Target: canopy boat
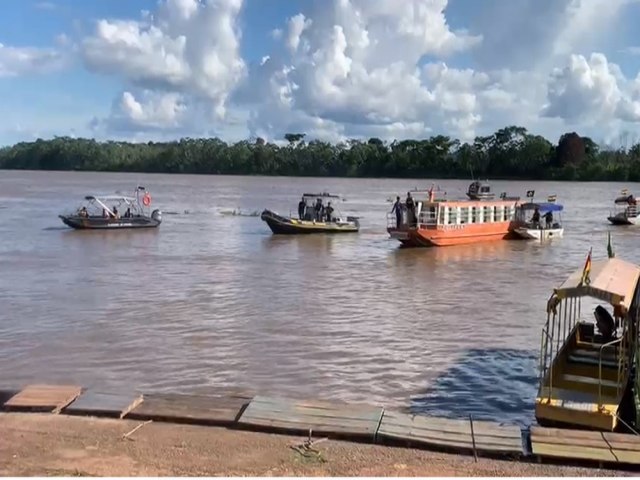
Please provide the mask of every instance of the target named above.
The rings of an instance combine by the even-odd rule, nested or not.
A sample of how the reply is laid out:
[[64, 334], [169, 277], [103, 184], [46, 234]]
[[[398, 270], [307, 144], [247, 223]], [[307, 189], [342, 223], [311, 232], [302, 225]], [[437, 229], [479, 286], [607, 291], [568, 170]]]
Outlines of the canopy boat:
[[623, 190], [620, 196], [615, 199], [614, 204], [614, 209], [610, 213], [608, 220], [615, 225], [636, 225], [638, 221], [637, 199], [633, 196], [628, 194], [627, 190]]
[[266, 222], [274, 234], [301, 234], [324, 233], [354, 233], [359, 231], [359, 221], [357, 217], [349, 216], [342, 216], [338, 210], [337, 205], [340, 201], [340, 196], [327, 193], [321, 193], [317, 194], [305, 193], [298, 206], [298, 219], [291, 216], [286, 217], [267, 209], [262, 212], [261, 219]]
[[[515, 234], [524, 239], [547, 240], [554, 238], [562, 237], [564, 231], [561, 220], [562, 205], [551, 202], [542, 203], [532, 202], [520, 204], [516, 209], [515, 221], [512, 229]], [[535, 212], [538, 212], [538, 220], [535, 219]], [[558, 215], [554, 219], [554, 213]]]
[[[619, 420], [624, 417], [623, 400], [631, 384], [632, 366], [637, 359], [638, 339], [638, 315], [640, 308], [638, 290], [640, 267], [616, 258], [592, 262], [590, 253], [585, 268], [574, 272], [560, 287], [555, 289], [547, 305], [547, 321], [543, 329], [541, 343], [539, 388], [536, 399], [535, 412], [536, 420], [543, 426], [565, 426], [613, 432], [619, 425]], [[601, 302], [592, 313], [582, 310], [582, 300], [585, 296]], [[628, 418], [628, 424], [636, 420]]]
[[77, 229], [119, 229], [142, 228], [154, 228], [159, 226], [162, 220], [160, 210], [156, 209], [150, 212], [151, 198], [150, 194], [144, 187], [138, 186], [135, 191], [133, 196], [109, 195], [86, 195], [84, 204], [73, 213], [59, 216], [67, 226]]
[[498, 200], [458, 200], [436, 199], [433, 189], [422, 192], [415, 192], [415, 209], [411, 212], [404, 204], [399, 216], [395, 212], [387, 214], [387, 230], [391, 238], [398, 240], [404, 247], [450, 246], [505, 239], [510, 236], [510, 228], [519, 201], [519, 197], [508, 197], [503, 193]]
[[467, 195], [471, 200], [489, 200], [494, 198], [495, 196], [491, 189], [489, 182], [488, 181], [475, 181], [470, 184], [468, 188]]

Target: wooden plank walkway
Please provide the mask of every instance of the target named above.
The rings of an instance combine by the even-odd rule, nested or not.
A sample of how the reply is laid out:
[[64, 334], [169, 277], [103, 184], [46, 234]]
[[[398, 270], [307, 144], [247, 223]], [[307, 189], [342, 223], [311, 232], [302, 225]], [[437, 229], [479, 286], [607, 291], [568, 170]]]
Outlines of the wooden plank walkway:
[[262, 430], [278, 432], [308, 434], [310, 429], [316, 434], [346, 438], [363, 438], [374, 439], [383, 413], [383, 407], [306, 400], [302, 401], [276, 397], [256, 396], [250, 403], [240, 418], [239, 425], [258, 428]]
[[142, 395], [133, 392], [121, 393], [107, 393], [89, 389], [81, 394], [78, 398], [65, 408], [64, 407], [63, 413], [71, 415], [81, 415], [103, 417], [121, 418], [142, 402]]
[[640, 465], [640, 436], [629, 434], [620, 434], [605, 432], [599, 432], [535, 427], [531, 427], [531, 442], [533, 454], [541, 458], [569, 459], [611, 463], [619, 463], [633, 465]]
[[[386, 410], [383, 417], [378, 430], [378, 437], [395, 442], [405, 442], [410, 444], [423, 445], [446, 449], [461, 449], [473, 452], [473, 440], [469, 420], [457, 420], [414, 415], [393, 411]], [[521, 429], [517, 426], [502, 426], [496, 423], [483, 421], [473, 421], [476, 451], [480, 453], [524, 455]]]
[[234, 424], [252, 397], [248, 395], [238, 394], [228, 394], [216, 396], [211, 396], [176, 394], [144, 394], [142, 402], [125, 415], [126, 419], [149, 420], [176, 423], [182, 423], [202, 425], [228, 426]]
[[80, 386], [66, 385], [41, 385], [37, 384], [27, 386], [3, 404], [6, 411], [18, 411], [49, 412], [58, 413], [81, 394], [82, 389]]

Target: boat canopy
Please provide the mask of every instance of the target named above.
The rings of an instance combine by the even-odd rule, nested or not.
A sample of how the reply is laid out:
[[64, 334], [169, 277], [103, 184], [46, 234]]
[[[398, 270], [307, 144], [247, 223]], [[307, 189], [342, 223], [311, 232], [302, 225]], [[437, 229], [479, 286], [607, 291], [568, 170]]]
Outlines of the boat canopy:
[[123, 196], [115, 195], [103, 195], [97, 196], [93, 195], [89, 195], [85, 196], [85, 200], [89, 201], [93, 200], [97, 200], [109, 202], [115, 201], [134, 202], [137, 200], [132, 197]]
[[553, 308], [552, 303], [556, 303], [562, 299], [588, 296], [603, 300], [615, 307], [621, 307], [625, 312], [629, 311], [640, 274], [640, 266], [615, 258], [593, 261], [589, 277], [591, 281], [587, 284], [582, 284], [583, 269], [576, 270], [559, 288], [554, 290], [556, 301], [550, 300], [549, 308]]
[[561, 204], [551, 203], [538, 203], [530, 202], [519, 205], [522, 210], [535, 210], [537, 207], [540, 211], [547, 212], [558, 212], [563, 210], [563, 206]]
[[303, 197], [308, 198], [322, 198], [341, 199], [340, 195], [335, 195], [325, 192], [321, 193], [315, 193], [317, 194], [309, 193], [305, 193], [304, 192]]

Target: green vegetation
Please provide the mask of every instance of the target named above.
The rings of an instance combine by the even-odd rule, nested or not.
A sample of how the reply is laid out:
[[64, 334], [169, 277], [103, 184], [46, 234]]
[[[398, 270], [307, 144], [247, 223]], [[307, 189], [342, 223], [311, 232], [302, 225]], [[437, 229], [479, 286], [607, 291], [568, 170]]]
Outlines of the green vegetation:
[[529, 134], [524, 128], [512, 126], [501, 129], [490, 136], [476, 138], [473, 143], [465, 143], [440, 135], [424, 140], [408, 140], [386, 143], [377, 138], [371, 138], [367, 141], [353, 140], [336, 145], [316, 140], [305, 142], [305, 134], [287, 133], [284, 137], [288, 144], [282, 147], [260, 139], [228, 144], [219, 139], [185, 139], [163, 143], [98, 142], [94, 140], [59, 137], [52, 140], [39, 140], [0, 149], [0, 168], [13, 169], [74, 170], [258, 175], [435, 178], [468, 178], [472, 171], [475, 176], [497, 178], [640, 181], [640, 143], [630, 148], [602, 149], [590, 139], [574, 133], [563, 134], [556, 146], [543, 137]]

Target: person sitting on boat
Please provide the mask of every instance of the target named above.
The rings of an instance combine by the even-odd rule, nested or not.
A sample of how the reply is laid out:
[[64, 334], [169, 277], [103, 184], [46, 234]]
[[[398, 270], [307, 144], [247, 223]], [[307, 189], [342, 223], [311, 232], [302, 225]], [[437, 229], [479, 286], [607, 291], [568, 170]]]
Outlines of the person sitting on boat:
[[113, 214], [113, 218], [116, 219], [120, 218], [119, 217], [118, 210], [117, 212], [117, 207], [114, 206], [112, 209]]
[[548, 211], [544, 216], [546, 227], [548, 229], [550, 229], [552, 227], [553, 223], [553, 215], [551, 211]]
[[131, 216], [131, 212], [130, 208], [127, 208], [127, 209], [124, 215], [124, 218], [130, 218]]
[[299, 219], [302, 220], [305, 218], [306, 208], [306, 202], [304, 197], [304, 195], [298, 205], [298, 211]]
[[331, 202], [328, 202], [328, 204], [325, 209], [325, 214], [327, 223], [332, 221], [332, 215], [334, 211], [334, 209], [331, 205]]
[[540, 222], [540, 215], [539, 208], [537, 207], [535, 207], [534, 212], [531, 219], [531, 223], [535, 226], [538, 226]]
[[315, 220], [319, 222], [322, 220], [322, 217], [324, 209], [323, 202], [322, 204], [322, 199], [318, 198], [316, 203], [314, 207], [315, 213]]
[[402, 222], [402, 205], [401, 201], [400, 196], [396, 196], [396, 201], [393, 206], [391, 213], [395, 213], [396, 217], [396, 229], [400, 229]]
[[79, 210], [78, 215], [81, 217], [88, 217], [88, 212], [86, 207], [84, 206]]
[[412, 197], [410, 192], [407, 192], [406, 206], [409, 213], [409, 220], [412, 225], [415, 221], [415, 203]]

